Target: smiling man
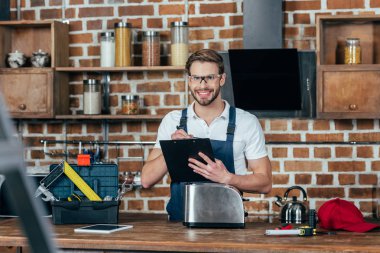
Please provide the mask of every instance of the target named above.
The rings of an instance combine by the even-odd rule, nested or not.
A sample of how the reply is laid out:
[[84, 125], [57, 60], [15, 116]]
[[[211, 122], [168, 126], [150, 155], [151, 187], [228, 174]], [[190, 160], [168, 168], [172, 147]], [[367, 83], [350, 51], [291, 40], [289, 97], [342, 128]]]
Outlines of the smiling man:
[[[195, 137], [200, 138], [210, 138], [215, 157], [215, 162], [203, 154], [199, 154], [208, 164], [204, 164], [194, 159], [189, 159], [189, 167], [202, 176], [214, 182], [231, 185], [237, 188], [241, 191], [261, 193], [268, 193], [272, 187], [272, 175], [270, 162], [266, 153], [264, 136], [260, 124], [255, 116], [245, 111], [231, 106], [221, 98], [221, 88], [224, 84], [226, 79], [222, 57], [215, 50], [203, 49], [191, 55], [186, 64], [186, 69], [188, 73], [188, 79], [189, 89], [195, 101], [187, 109], [173, 111], [167, 114], [161, 122], [158, 132], [157, 141], [143, 168], [141, 180], [144, 188], [149, 188], [161, 180], [167, 172], [167, 167], [159, 144], [159, 140], [170, 140], [187, 139]], [[170, 221], [183, 221], [183, 189], [180, 183], [171, 183], [171, 197], [167, 207]]]

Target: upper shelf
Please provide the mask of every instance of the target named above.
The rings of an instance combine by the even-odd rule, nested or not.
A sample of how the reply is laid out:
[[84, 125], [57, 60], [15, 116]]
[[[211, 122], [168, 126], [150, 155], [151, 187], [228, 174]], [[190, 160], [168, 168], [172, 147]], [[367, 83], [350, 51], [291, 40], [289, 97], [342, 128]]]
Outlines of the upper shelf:
[[185, 70], [185, 66], [132, 66], [130, 67], [58, 67], [54, 70], [61, 72], [116, 72], [135, 71], [181, 71]]
[[101, 119], [110, 120], [160, 120], [166, 115], [149, 115], [145, 114], [135, 115], [108, 115], [102, 114], [104, 115], [56, 115], [55, 118], [58, 119], [62, 119], [83, 120], [97, 120]]

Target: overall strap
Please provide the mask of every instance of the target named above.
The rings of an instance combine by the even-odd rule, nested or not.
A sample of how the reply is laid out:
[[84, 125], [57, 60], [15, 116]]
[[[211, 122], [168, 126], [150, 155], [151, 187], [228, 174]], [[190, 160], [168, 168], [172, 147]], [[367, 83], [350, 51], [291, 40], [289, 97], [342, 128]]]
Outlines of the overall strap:
[[236, 108], [232, 106], [230, 106], [229, 113], [229, 121], [227, 129], [227, 139], [225, 140], [233, 142], [235, 129], [236, 127]]
[[183, 129], [186, 133], [187, 131], [187, 108], [186, 108], [182, 110], [182, 113], [179, 124], [177, 127], [177, 129]]

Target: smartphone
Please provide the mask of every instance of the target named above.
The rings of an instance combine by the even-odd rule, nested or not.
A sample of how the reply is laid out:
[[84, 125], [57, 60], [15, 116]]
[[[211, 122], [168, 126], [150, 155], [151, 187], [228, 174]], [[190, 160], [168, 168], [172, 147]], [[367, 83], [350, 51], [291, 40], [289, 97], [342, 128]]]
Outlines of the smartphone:
[[133, 227], [132, 225], [123, 225], [103, 224], [94, 224], [96, 225], [92, 225], [78, 228], [74, 229], [74, 232], [81, 233], [92, 233], [105, 234], [109, 234], [118, 231], [129, 229]]

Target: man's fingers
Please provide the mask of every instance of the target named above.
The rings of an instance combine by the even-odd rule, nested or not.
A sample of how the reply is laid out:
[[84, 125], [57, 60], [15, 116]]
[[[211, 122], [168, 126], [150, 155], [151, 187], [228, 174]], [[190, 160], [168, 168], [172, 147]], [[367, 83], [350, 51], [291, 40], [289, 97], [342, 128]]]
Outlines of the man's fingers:
[[205, 160], [206, 163], [211, 165], [212, 164], [214, 163], [210, 158], [201, 152], [198, 153], [198, 154], [201, 158]]

